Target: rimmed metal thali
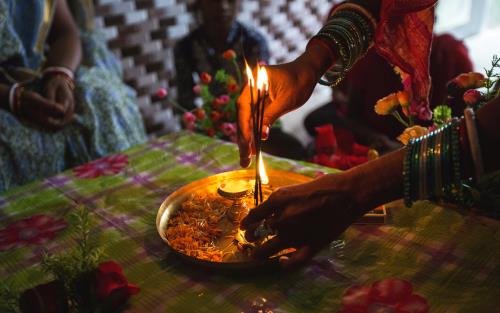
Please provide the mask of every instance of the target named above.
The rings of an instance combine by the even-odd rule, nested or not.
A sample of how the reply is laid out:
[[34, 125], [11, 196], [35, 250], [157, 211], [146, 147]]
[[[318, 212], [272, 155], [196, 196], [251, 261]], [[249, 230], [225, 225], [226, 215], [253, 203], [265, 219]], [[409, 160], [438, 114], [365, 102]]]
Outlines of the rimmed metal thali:
[[[160, 236], [174, 254], [189, 262], [209, 268], [230, 269], [244, 269], [255, 268], [265, 266], [271, 263], [277, 263], [276, 257], [265, 261], [258, 261], [247, 256], [239, 251], [237, 245], [231, 243], [235, 240], [231, 237], [238, 232], [238, 225], [233, 223], [230, 218], [221, 218], [220, 222], [220, 227], [223, 232], [215, 244], [217, 248], [224, 252], [224, 256], [221, 261], [212, 261], [201, 258], [195, 257], [176, 249], [169, 241], [167, 234], [168, 228], [172, 226], [168, 222], [181, 212], [183, 202], [187, 201], [194, 195], [205, 193], [213, 197], [220, 197], [220, 201], [225, 201], [228, 212], [232, 209], [233, 202], [224, 199], [220, 194], [220, 188], [221, 184], [230, 184], [237, 181], [252, 181], [255, 176], [255, 171], [250, 169], [222, 173], [198, 180], [188, 184], [180, 188], [166, 198], [159, 209], [156, 220], [157, 230]], [[268, 170], [269, 183], [265, 189], [265, 194], [269, 195], [272, 191], [279, 187], [308, 182], [312, 180], [312, 178], [295, 173], [277, 170]], [[249, 192], [245, 197], [244, 201], [249, 204], [247, 207], [252, 208], [253, 195]]]

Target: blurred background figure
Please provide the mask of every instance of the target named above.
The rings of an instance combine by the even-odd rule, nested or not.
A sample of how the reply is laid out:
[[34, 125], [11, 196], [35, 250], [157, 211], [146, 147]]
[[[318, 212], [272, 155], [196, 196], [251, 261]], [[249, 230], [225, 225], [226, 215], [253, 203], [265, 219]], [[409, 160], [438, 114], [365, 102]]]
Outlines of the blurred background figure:
[[[93, 31], [91, 2], [75, 0], [38, 1], [24, 0], [0, 0], [0, 192], [31, 181], [54, 175], [66, 169], [112, 153], [129, 148], [146, 140], [142, 119], [136, 103], [135, 92], [121, 81], [120, 64], [108, 50], [103, 38], [96, 35]], [[75, 21], [68, 6], [68, 2], [78, 13]]]
[[[178, 103], [186, 109], [191, 110], [195, 108], [197, 96], [193, 90], [194, 86], [200, 82], [199, 74], [205, 72], [214, 75], [219, 69], [223, 69], [234, 77], [237, 75], [234, 67], [222, 57], [224, 52], [230, 49], [235, 51], [237, 56], [236, 60], [240, 68], [244, 70], [244, 57], [253, 68], [259, 62], [268, 63], [270, 58], [268, 44], [264, 37], [253, 28], [243, 24], [236, 19], [237, 14], [240, 8], [240, 0], [196, 0], [194, 7], [200, 26], [178, 42], [174, 50], [174, 57], [176, 68], [178, 95]], [[278, 156], [294, 159], [302, 159], [306, 157], [305, 150], [299, 140], [283, 131], [277, 126], [271, 129], [270, 140], [264, 143], [263, 150], [268, 153]]]

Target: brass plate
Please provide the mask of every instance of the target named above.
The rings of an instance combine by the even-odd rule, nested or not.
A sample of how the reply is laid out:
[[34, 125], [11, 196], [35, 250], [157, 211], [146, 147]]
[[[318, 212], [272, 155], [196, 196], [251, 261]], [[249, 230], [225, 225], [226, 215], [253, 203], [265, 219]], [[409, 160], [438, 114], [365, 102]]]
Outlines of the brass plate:
[[[235, 171], [222, 173], [195, 181], [184, 186], [168, 196], [162, 204], [158, 212], [156, 220], [157, 231], [162, 239], [170, 249], [174, 253], [186, 261], [199, 265], [223, 269], [242, 269], [259, 267], [269, 265], [269, 263], [277, 263], [276, 259], [272, 259], [265, 261], [257, 261], [244, 256], [234, 258], [220, 262], [213, 262], [189, 256], [172, 248], [166, 236], [166, 231], [169, 219], [180, 207], [183, 202], [192, 194], [205, 190], [210, 193], [217, 194], [217, 189], [221, 183], [233, 180], [240, 180], [244, 179], [253, 180], [255, 176], [255, 170], [239, 170]], [[269, 184], [273, 190], [279, 187], [308, 182], [313, 178], [290, 172], [275, 170], [268, 170]], [[227, 248], [237, 250], [236, 246], [230, 245], [231, 239], [227, 241], [219, 242], [215, 245]]]

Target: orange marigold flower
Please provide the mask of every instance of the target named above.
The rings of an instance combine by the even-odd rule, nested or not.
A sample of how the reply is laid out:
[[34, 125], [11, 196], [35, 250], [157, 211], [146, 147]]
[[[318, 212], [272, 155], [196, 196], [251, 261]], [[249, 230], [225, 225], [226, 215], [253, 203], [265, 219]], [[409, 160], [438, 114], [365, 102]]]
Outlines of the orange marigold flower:
[[380, 115], [388, 115], [394, 112], [399, 104], [398, 98], [396, 93], [393, 93], [389, 95], [377, 101], [377, 102], [375, 106], [375, 112]]
[[405, 129], [403, 133], [399, 136], [396, 138], [405, 145], [407, 145], [411, 138], [417, 138], [425, 135], [429, 133], [428, 129], [418, 125], [417, 125]]
[[232, 60], [236, 58], [237, 56], [236, 52], [234, 50], [230, 49], [226, 50], [223, 54], [223, 58], [227, 60]]

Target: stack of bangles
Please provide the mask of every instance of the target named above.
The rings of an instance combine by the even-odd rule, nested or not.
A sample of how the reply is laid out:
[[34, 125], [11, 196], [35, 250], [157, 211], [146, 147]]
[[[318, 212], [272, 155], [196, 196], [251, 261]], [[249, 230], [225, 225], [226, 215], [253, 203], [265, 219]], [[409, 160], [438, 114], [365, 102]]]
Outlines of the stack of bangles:
[[42, 75], [42, 79], [46, 79], [47, 77], [54, 76], [59, 76], [63, 78], [64, 78], [71, 90], [74, 90], [75, 85], [74, 84], [74, 76], [73, 72], [69, 69], [64, 67], [48, 67], [43, 71]]
[[470, 150], [476, 174], [476, 180], [481, 175], [483, 166], [476, 125], [472, 109], [466, 109], [465, 114], [465, 119], [454, 118], [450, 123], [417, 139], [411, 139], [407, 147], [403, 170], [404, 184], [404, 196], [405, 206], [410, 207], [415, 201], [427, 199], [431, 200], [444, 199], [460, 204], [465, 204], [463, 181], [464, 173], [461, 166], [464, 162], [462, 155], [466, 155], [465, 151]]
[[[8, 100], [9, 108], [12, 114], [16, 114], [19, 113], [21, 104], [21, 96], [25, 86], [26, 86], [34, 81], [32, 80], [26, 82], [20, 83], [13, 83], [9, 91]], [[55, 75], [59, 75], [64, 78], [71, 90], [74, 90], [74, 75], [72, 71], [64, 67], [48, 67], [43, 71], [42, 75], [42, 79], [46, 79], [51, 76]]]
[[319, 83], [326, 86], [335, 87], [344, 79], [346, 72], [350, 70], [357, 60], [361, 58], [372, 44], [375, 32], [376, 22], [372, 15], [360, 5], [348, 2], [338, 6], [333, 12], [329, 18], [327, 23], [311, 41], [325, 44], [330, 50], [338, 55], [340, 59], [340, 63], [334, 64], [325, 76], [332, 77], [332, 81], [328, 81], [321, 79]]

